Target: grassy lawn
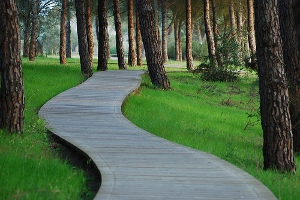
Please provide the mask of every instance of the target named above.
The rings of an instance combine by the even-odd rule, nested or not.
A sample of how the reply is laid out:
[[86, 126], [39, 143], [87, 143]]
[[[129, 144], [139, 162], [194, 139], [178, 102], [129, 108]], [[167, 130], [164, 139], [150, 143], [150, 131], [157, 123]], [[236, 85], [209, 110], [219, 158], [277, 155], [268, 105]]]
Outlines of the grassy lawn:
[[[139, 90], [129, 97], [123, 106], [123, 112], [131, 121], [140, 127], [156, 135], [174, 142], [210, 153], [230, 162], [251, 174], [263, 183], [280, 199], [300, 199], [300, 174], [284, 174], [271, 170], [263, 171], [262, 142], [262, 130], [258, 116], [259, 106], [258, 81], [256, 76], [248, 76], [241, 78], [240, 82], [235, 83], [207, 82], [201, 82], [200, 75], [184, 72], [167, 73], [171, 81], [172, 91], [167, 91], [157, 90], [152, 87], [148, 76], [144, 76], [142, 85]], [[296, 164], [300, 165], [300, 157], [296, 155]]]
[[77, 199], [86, 198], [89, 193], [86, 183], [86, 177], [83, 171], [68, 165], [66, 161], [59, 159], [57, 151], [51, 148], [51, 143], [44, 127], [43, 123], [38, 117], [37, 113], [40, 107], [48, 100], [59, 93], [78, 84], [83, 81], [78, 63], [64, 66], [59, 65], [58, 59], [38, 58], [33, 62], [29, 62], [23, 59], [23, 67], [25, 87], [26, 108], [25, 113], [25, 131], [23, 135], [9, 134], [0, 129], [0, 199]]

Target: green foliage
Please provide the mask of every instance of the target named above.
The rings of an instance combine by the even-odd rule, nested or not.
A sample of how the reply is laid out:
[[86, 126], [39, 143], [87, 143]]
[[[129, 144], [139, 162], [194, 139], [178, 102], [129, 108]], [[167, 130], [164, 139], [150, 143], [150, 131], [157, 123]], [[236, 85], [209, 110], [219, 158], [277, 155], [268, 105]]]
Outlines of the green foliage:
[[[167, 92], [153, 89], [149, 77], [143, 76], [143, 84], [139, 91], [129, 97], [123, 107], [124, 114], [134, 123], [140, 127], [154, 134], [174, 142], [207, 152], [226, 160], [251, 174], [258, 179], [269, 188], [280, 199], [300, 199], [300, 174], [283, 174], [279, 172], [270, 170], [267, 171], [263, 170], [262, 141], [263, 143], [262, 132], [259, 119], [254, 116], [259, 110], [258, 80], [256, 76], [248, 77], [242, 77], [239, 82], [202, 82], [198, 74], [182, 73], [168, 73], [172, 86], [173, 90]], [[296, 155], [296, 163], [299, 164], [300, 157]]]
[[81, 195], [87, 190], [85, 185], [86, 181], [83, 171], [72, 167], [58, 158], [51, 148], [52, 147], [45, 129], [43, 121], [38, 118], [37, 113], [40, 107], [48, 100], [59, 93], [71, 87], [76, 85], [82, 81], [79, 64], [75, 64], [72, 66], [60, 66], [58, 59], [53, 59], [38, 57], [35, 62], [23, 61], [24, 80], [26, 104], [25, 117], [25, 130], [24, 134], [9, 134], [0, 129], [0, 199], [80, 199]]
[[219, 48], [216, 49], [216, 55], [219, 55], [221, 63], [219, 63], [219, 66], [224, 69], [228, 68], [227, 67], [232, 65], [237, 66], [243, 65], [243, 63], [241, 61], [245, 60], [243, 59], [244, 55], [243, 52], [239, 51], [241, 50], [239, 42], [235, 39], [237, 38], [230, 36], [231, 32], [224, 32], [223, 35], [219, 35], [219, 36], [217, 39], [217, 40], [219, 44]]
[[247, 56], [247, 52], [245, 48], [242, 47], [245, 42], [246, 35], [242, 30], [238, 33], [245, 36], [242, 36], [239, 42], [234, 35], [233, 37], [231, 31], [223, 31], [225, 32], [217, 37], [218, 48], [216, 48], [216, 57], [217, 63], [214, 63], [212, 58], [204, 57], [204, 63], [197, 68], [201, 68], [200, 69], [204, 66], [208, 69], [202, 73], [202, 80], [207, 81], [215, 81], [232, 82], [238, 80], [238, 73], [236, 73], [236, 67], [243, 66], [245, 65], [244, 61]]

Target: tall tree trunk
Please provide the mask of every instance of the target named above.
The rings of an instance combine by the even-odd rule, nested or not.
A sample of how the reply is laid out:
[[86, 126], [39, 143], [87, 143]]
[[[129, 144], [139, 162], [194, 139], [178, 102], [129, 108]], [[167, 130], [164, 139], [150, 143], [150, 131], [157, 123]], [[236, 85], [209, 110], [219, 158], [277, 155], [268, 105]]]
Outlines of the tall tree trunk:
[[[300, 44], [300, 0], [294, 0], [293, 3], [293, 9], [294, 19], [296, 27], [297, 36], [298, 40], [298, 43]], [[299, 46], [298, 44], [298, 49], [300, 53], [300, 45]]]
[[193, 33], [192, 28], [192, 15], [191, 0], [186, 0], [186, 56], [187, 66], [187, 70], [193, 70], [193, 63], [192, 46], [192, 37]]
[[109, 49], [107, 41], [108, 41], [108, 31], [107, 12], [107, 1], [105, 0], [98, 0], [98, 18], [99, 22], [98, 39], [98, 65], [97, 70], [100, 71], [104, 71], [108, 69], [108, 55]]
[[220, 47], [219, 40], [219, 34], [217, 21], [216, 10], [215, 0], [211, 0], [212, 4], [213, 21], [213, 35], [215, 47], [215, 51], [217, 63], [219, 67], [222, 67], [223, 65], [221, 62], [221, 57], [219, 51], [219, 45]]
[[38, 4], [37, 0], [33, 0], [33, 4], [32, 13], [33, 11], [32, 26], [31, 37], [29, 53], [29, 59], [30, 61], [34, 61], [35, 60], [36, 52], [37, 35], [38, 23]]
[[0, 128], [4, 128], [11, 132], [22, 132], [24, 128], [24, 109], [25, 105], [24, 96], [24, 85], [23, 80], [22, 65], [20, 55], [20, 33], [19, 26], [18, 11], [16, 5], [15, 0], [2, 0], [0, 3], [0, 78], [1, 82], [0, 89]]
[[122, 23], [120, 13], [120, 0], [113, 0], [114, 8], [114, 12], [113, 10], [115, 23], [116, 37], [116, 46], [118, 59], [118, 63], [119, 69], [127, 69], [124, 52], [123, 43], [122, 25]]
[[229, 8], [230, 20], [231, 30], [233, 37], [236, 37], [236, 33], [237, 25], [235, 13], [234, 4], [234, 0], [231, 0], [230, 3]]
[[71, 54], [72, 50], [71, 45], [71, 24], [69, 18], [67, 19], [66, 28], [66, 56], [67, 58], [71, 58], [72, 57]]
[[204, 2], [204, 16], [205, 30], [207, 39], [208, 49], [208, 50], [210, 61], [213, 67], [212, 68], [213, 71], [216, 66], [217, 68], [217, 62], [215, 52], [215, 46], [213, 36], [212, 27], [211, 29], [210, 14], [210, 7], [209, 0], [203, 0]]
[[157, 37], [157, 30], [153, 26], [155, 18], [154, 11], [151, 0], [137, 0], [138, 13], [139, 15], [141, 28], [141, 32], [144, 45], [146, 54], [148, 69], [152, 84], [160, 88], [166, 89], [170, 89], [170, 83], [166, 74], [163, 62], [161, 46]]
[[179, 30], [179, 23], [177, 19], [174, 23], [174, 29], [175, 45], [175, 60], [178, 61], [180, 60], [179, 45], [179, 34], [178, 36]]
[[242, 43], [243, 31], [243, 9], [240, 1], [239, 4], [239, 8], [237, 14], [237, 23], [238, 39], [241, 44]]
[[155, 22], [154, 20], [155, 24], [154, 22], [156, 29], [156, 31], [159, 43], [161, 43], [160, 33], [159, 26], [159, 14], [158, 9], [159, 11], [158, 6], [159, 8], [157, 0], [153, 0], [154, 15], [155, 17], [154, 16]]
[[281, 31], [281, 35], [283, 42], [283, 53], [286, 73], [289, 86], [290, 106], [290, 110], [293, 134], [294, 147], [295, 151], [300, 152], [300, 56], [298, 48], [299, 43], [298, 42], [296, 32], [292, 7], [292, 0], [283, 0], [279, 2], [279, 12]]
[[182, 61], [183, 58], [182, 53], [182, 35], [181, 33], [183, 24], [181, 21], [178, 26], [178, 55], [179, 61]]
[[67, 63], [66, 56], [66, 26], [67, 10], [67, 0], [62, 0], [61, 13], [61, 24], [60, 29], [61, 27], [60, 34], [60, 52], [59, 50], [60, 58], [60, 64], [65, 64]]
[[70, 6], [70, 2], [71, 1], [67, 0], [67, 14], [66, 31], [66, 56], [67, 58], [71, 58], [72, 57], [71, 53], [72, 55], [71, 39], [71, 24], [70, 20], [71, 16], [69, 15], [71, 15]]
[[162, 3], [162, 46], [163, 60], [165, 63], [168, 62], [168, 36], [167, 19], [167, 12], [168, 8], [167, 3], [168, 2], [164, 1]]
[[[143, 46], [141, 34], [139, 19], [138, 14], [136, 14], [136, 37], [137, 53], [137, 64], [138, 66], [142, 66], [143, 62], [142, 64], [143, 49]], [[137, 13], [137, 8], [136, 11]]]
[[85, 11], [86, 11], [85, 6], [84, 0], [75, 0], [76, 13], [77, 23], [78, 42], [79, 46], [79, 53], [80, 57], [81, 69], [82, 74], [86, 77], [88, 77], [92, 76], [92, 66], [91, 66], [88, 42], [87, 37], [87, 28], [86, 30], [87, 24], [86, 26]]
[[201, 25], [199, 22], [197, 25], [197, 30], [199, 42], [202, 46], [203, 43], [203, 39], [201, 29]]
[[92, 66], [93, 61], [94, 45], [93, 39], [92, 26], [92, 22], [91, 5], [91, 0], [86, 0], [86, 23], [87, 35], [87, 39], [88, 43], [89, 55], [91, 64]]
[[257, 42], [257, 54], [260, 91], [260, 104], [261, 120], [264, 138], [263, 148], [264, 162], [264, 169], [275, 168], [283, 172], [296, 170], [294, 161], [293, 148], [293, 140], [291, 122], [289, 108], [288, 84], [286, 79], [284, 67], [284, 61], [282, 47], [282, 41], [280, 31], [279, 17], [277, 0], [259, 0], [255, 2], [255, 18], [260, 20], [255, 20], [255, 26]]
[[248, 40], [251, 53], [251, 55], [255, 55], [256, 53], [256, 44], [255, 37], [254, 20], [254, 0], [247, 0], [248, 14]]
[[129, 46], [128, 63], [131, 66], [136, 66], [137, 62], [136, 53], [135, 43], [134, 30], [134, 0], [128, 0], [128, 28]]
[[25, 57], [29, 57], [30, 41], [30, 27], [31, 23], [30, 12], [29, 10], [25, 20], [24, 27], [24, 39], [23, 52], [23, 56]]

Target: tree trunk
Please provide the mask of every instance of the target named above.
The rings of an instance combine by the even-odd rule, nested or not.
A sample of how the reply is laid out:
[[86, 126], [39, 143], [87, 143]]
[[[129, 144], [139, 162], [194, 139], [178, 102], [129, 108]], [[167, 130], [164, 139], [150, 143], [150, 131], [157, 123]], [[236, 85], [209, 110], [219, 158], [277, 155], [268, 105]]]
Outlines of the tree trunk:
[[165, 1], [163, 1], [162, 6], [162, 47], [163, 59], [164, 63], [167, 63], [168, 61], [168, 37], [167, 20], [167, 8], [168, 10], [167, 2]]
[[154, 16], [155, 21], [154, 21], [155, 23], [153, 24], [155, 24], [157, 36], [159, 43], [161, 43], [160, 33], [159, 26], [159, 14], [158, 9], [159, 11], [158, 4], [157, 0], [153, 0], [154, 15], [155, 17]]
[[148, 69], [152, 84], [160, 88], [166, 89], [170, 89], [170, 83], [166, 74], [165, 69], [163, 64], [162, 53], [162, 49], [157, 37], [157, 31], [153, 25], [155, 22], [154, 15], [154, 11], [151, 0], [137, 0], [138, 13], [139, 15], [141, 30], [142, 37], [145, 49], [147, 61]]
[[99, 22], [98, 39], [98, 65], [97, 70], [100, 71], [104, 71], [108, 69], [108, 52], [109, 50], [107, 40], [108, 42], [108, 31], [107, 12], [107, 1], [105, 0], [98, 0], [98, 18]]
[[197, 30], [199, 42], [202, 46], [203, 43], [203, 39], [201, 29], [201, 25], [199, 24], [201, 23], [197, 24]]
[[179, 45], [179, 35], [178, 37], [179, 29], [178, 31], [179, 27], [179, 23], [177, 19], [174, 23], [174, 30], [175, 46], [175, 60], [178, 61], [180, 60]]
[[66, 26], [67, 10], [67, 0], [62, 0], [61, 15], [61, 22], [60, 39], [60, 52], [59, 50], [60, 58], [60, 64], [65, 64], [67, 63], [66, 56]]
[[207, 39], [208, 49], [208, 50], [210, 61], [213, 67], [213, 70], [216, 66], [217, 68], [217, 62], [215, 52], [215, 46], [213, 36], [212, 27], [211, 29], [210, 14], [210, 9], [209, 0], [204, 0], [204, 16], [205, 30]]
[[67, 58], [71, 58], [72, 57], [71, 54], [72, 50], [71, 45], [71, 24], [69, 19], [68, 18], [66, 25], [66, 56]]
[[256, 44], [255, 37], [254, 20], [254, 0], [247, 0], [248, 12], [248, 40], [251, 53], [251, 56], [254, 56], [256, 53]]
[[120, 0], [113, 0], [114, 8], [114, 12], [113, 10], [115, 23], [116, 37], [116, 46], [118, 59], [118, 63], [119, 69], [127, 69], [124, 52], [123, 43], [122, 26], [122, 22], [120, 12]]
[[191, 0], [186, 0], [186, 54], [187, 70], [193, 70], [193, 63], [192, 46], [192, 38], [193, 34], [192, 27], [192, 15]]
[[87, 37], [87, 28], [85, 14], [86, 8], [85, 10], [85, 5], [84, 0], [75, 0], [76, 13], [77, 23], [78, 42], [79, 46], [79, 53], [80, 57], [81, 69], [82, 74], [86, 77], [88, 77], [92, 76], [92, 66], [91, 66], [88, 42]]
[[[300, 44], [300, 0], [294, 0], [293, 3], [293, 9], [294, 19], [296, 27], [297, 36], [298, 40], [298, 43]], [[298, 49], [300, 53], [300, 45], [299, 46], [298, 44]]]
[[261, 0], [259, 1], [255, 1], [255, 18], [260, 20], [255, 20], [255, 26], [257, 42], [257, 52], [258, 68], [260, 91], [260, 104], [261, 120], [264, 138], [263, 148], [264, 162], [264, 169], [275, 168], [283, 172], [296, 170], [294, 161], [293, 148], [293, 140], [291, 122], [289, 108], [288, 84], [286, 79], [284, 67], [284, 61], [282, 47], [282, 42], [281, 38], [277, 0]]
[[216, 7], [215, 2], [216, 1], [212, 0], [212, 5], [213, 21], [213, 35], [215, 47], [215, 51], [217, 63], [219, 67], [222, 67], [223, 65], [221, 61], [221, 57], [219, 51], [219, 46], [220, 46], [218, 38], [219, 38], [218, 24], [217, 24]]
[[[138, 14], [136, 14], [136, 37], [137, 53], [137, 64], [138, 66], [142, 66], [143, 62], [142, 63], [143, 50], [143, 46], [141, 34], [139, 19]], [[136, 10], [137, 12], [137, 9]]]
[[94, 46], [93, 38], [92, 25], [92, 21], [91, 4], [91, 0], [86, 0], [86, 24], [87, 34], [87, 38], [88, 44], [89, 54], [91, 65], [91, 67], [93, 62]]
[[296, 152], [300, 152], [300, 57], [298, 47], [299, 44], [297, 38], [292, 7], [292, 0], [283, 0], [279, 2], [279, 14], [281, 30], [281, 37], [283, 41], [283, 53], [285, 66], [285, 70], [289, 86], [290, 106], [290, 110], [293, 134], [294, 148]]
[[233, 37], [236, 37], [236, 33], [237, 25], [234, 6], [234, 2], [235, 1], [231, 0], [229, 7], [230, 21], [231, 26], [231, 30]]
[[71, 16], [69, 15], [71, 15], [70, 6], [70, 2], [71, 1], [67, 0], [67, 14], [66, 31], [66, 56], [67, 58], [71, 58], [72, 57], [71, 52], [72, 54], [71, 39], [71, 24], [70, 20]]
[[6, 129], [10, 132], [22, 132], [24, 128], [24, 109], [25, 105], [24, 96], [24, 85], [23, 80], [22, 65], [20, 55], [20, 35], [18, 15], [16, 4], [14, 0], [2, 0], [0, 3], [0, 78], [1, 82], [0, 89], [0, 128]]
[[30, 41], [30, 27], [31, 23], [30, 16], [30, 12], [29, 10], [25, 20], [24, 25], [24, 37], [23, 52], [23, 56], [25, 57], [29, 57]]
[[36, 52], [37, 35], [38, 23], [38, 7], [37, 3], [38, 4], [37, 0], [33, 0], [33, 11], [32, 26], [31, 37], [29, 53], [29, 59], [30, 61], [34, 61], [35, 60]]
[[182, 61], [183, 58], [182, 53], [182, 35], [181, 33], [183, 24], [181, 21], [178, 26], [178, 55], [179, 61]]
[[137, 63], [135, 43], [134, 30], [134, 0], [128, 0], [128, 29], [129, 49], [128, 60], [128, 64], [131, 66], [136, 66]]

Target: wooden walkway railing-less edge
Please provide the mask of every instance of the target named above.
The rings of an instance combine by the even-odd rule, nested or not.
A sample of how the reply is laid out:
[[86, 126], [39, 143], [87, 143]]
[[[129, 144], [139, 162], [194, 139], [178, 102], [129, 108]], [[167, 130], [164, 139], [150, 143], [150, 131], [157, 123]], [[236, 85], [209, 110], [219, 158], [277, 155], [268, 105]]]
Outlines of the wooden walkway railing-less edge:
[[261, 183], [248, 174], [234, 166], [212, 155], [173, 143], [157, 137], [135, 126], [122, 115], [121, 106], [123, 101], [129, 93], [138, 87], [141, 81], [142, 71], [109, 71], [96, 73], [89, 79], [80, 85], [62, 93], [47, 102], [39, 111], [40, 117], [45, 120], [47, 128], [55, 134], [78, 148], [87, 154], [100, 170], [102, 178], [101, 186], [95, 198], [102, 200], [128, 200], [141, 200], [146, 199], [173, 200], [180, 199], [184, 200], [203, 199], [275, 199], [274, 195]]

